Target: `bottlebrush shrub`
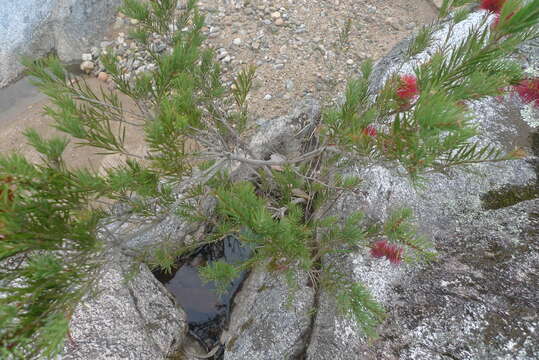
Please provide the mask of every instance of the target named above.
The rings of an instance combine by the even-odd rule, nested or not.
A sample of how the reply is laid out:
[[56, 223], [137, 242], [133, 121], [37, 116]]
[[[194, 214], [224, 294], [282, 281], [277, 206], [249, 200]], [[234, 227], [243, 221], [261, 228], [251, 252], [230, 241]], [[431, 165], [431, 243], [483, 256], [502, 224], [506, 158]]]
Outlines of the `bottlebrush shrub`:
[[[0, 358], [49, 358], [60, 352], [76, 302], [92, 287], [106, 246], [117, 246], [97, 240], [96, 233], [112, 212], [104, 205], [113, 201], [126, 202], [143, 220], [154, 221], [170, 215], [182, 216], [185, 220], [209, 223], [212, 230], [202, 242], [211, 243], [231, 234], [256, 248], [252, 258], [241, 264], [204, 267], [203, 277], [226, 286], [232, 276], [259, 263], [269, 263], [268, 270], [292, 273], [299, 267], [311, 275], [313, 287], [331, 289], [341, 310], [354, 318], [367, 334], [374, 337], [377, 324], [384, 319], [383, 309], [374, 301], [363, 284], [343, 281], [346, 277], [323, 264], [322, 257], [335, 252], [360, 251], [378, 257], [372, 261], [412, 262], [432, 259], [431, 244], [416, 233], [409, 209], [396, 210], [385, 223], [365, 226], [361, 212], [344, 219], [327, 215], [333, 203], [346, 192], [361, 190], [361, 179], [338, 175], [349, 163], [398, 165], [417, 183], [425, 173], [446, 171], [449, 167], [514, 159], [521, 151], [504, 154], [495, 148], [481, 147], [471, 141], [477, 131], [470, 120], [473, 115], [463, 103], [501, 94], [500, 90], [513, 86], [528, 101], [535, 101], [535, 82], [524, 79], [520, 67], [505, 58], [523, 42], [538, 36], [539, 1], [506, 0], [500, 11], [501, 20], [497, 27], [478, 26], [449, 53], [441, 46], [427, 63], [417, 65], [412, 73], [391, 75], [377, 95], [369, 91], [373, 63], [367, 61], [362, 65], [360, 78], [349, 80], [343, 105], [326, 109], [319, 124], [299, 157], [279, 160], [259, 159], [248, 149], [246, 135], [252, 133], [247, 98], [255, 73], [253, 66], [239, 72], [232, 88], [222, 84], [220, 67], [211, 50], [203, 48], [203, 17], [197, 12], [195, 0], [189, 0], [181, 14], [175, 18], [176, 0], [137, 1], [125, 0], [121, 12], [139, 22], [131, 36], [143, 47], [156, 67], [150, 72], [127, 76], [112, 51], [100, 58], [118, 90], [136, 103], [138, 110], [129, 121], [117, 94], [104, 89], [96, 92], [82, 81], [73, 81], [55, 58], [24, 62], [38, 87], [54, 104], [44, 110], [55, 120], [55, 127], [71, 137], [45, 139], [32, 129], [25, 132], [29, 142], [43, 157], [36, 165], [18, 154], [0, 155], [0, 179], [4, 179], [0, 199], [0, 289]], [[70, 140], [104, 154], [123, 154], [126, 162], [99, 174], [92, 170], [68, 168], [62, 155]], [[149, 151], [142, 157], [127, 152], [123, 139], [129, 127], [143, 128]], [[184, 199], [213, 195], [218, 201], [217, 210], [211, 219], [200, 213], [191, 201], [179, 204], [175, 195], [180, 188]], [[408, 52], [411, 56], [426, 49], [435, 28], [424, 28]], [[149, 37], [156, 32], [168, 43], [172, 51], [156, 52]], [[225, 170], [232, 160], [250, 169], [248, 178]], [[162, 259], [162, 267], [170, 267], [171, 255], [158, 247], [151, 261]], [[466, 1], [444, 1], [445, 10]], [[455, 23], [466, 15], [457, 9]], [[484, 24], [492, 20], [491, 14], [485, 13]]]

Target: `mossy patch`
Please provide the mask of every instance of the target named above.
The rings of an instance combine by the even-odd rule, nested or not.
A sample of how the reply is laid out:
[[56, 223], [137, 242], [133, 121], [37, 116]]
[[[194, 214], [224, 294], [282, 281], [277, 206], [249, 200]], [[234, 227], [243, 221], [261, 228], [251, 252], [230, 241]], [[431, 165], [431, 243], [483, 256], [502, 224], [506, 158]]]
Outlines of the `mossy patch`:
[[[539, 198], [539, 162], [536, 158], [534, 161], [535, 165], [535, 171], [538, 177], [537, 182], [524, 185], [507, 185], [498, 189], [489, 191], [481, 197], [483, 204], [483, 208], [487, 210], [495, 210], [511, 206], [521, 202], [534, 199]], [[531, 141], [532, 153], [537, 157], [539, 157], [539, 131], [535, 131], [530, 135]]]
[[253, 318], [249, 318], [241, 327], [241, 331], [242, 333], [250, 327], [251, 327], [254, 322], [254, 320]]
[[232, 350], [235, 344], [239, 337], [237, 334], [230, 339], [226, 345], [226, 350], [230, 351], [231, 350]]
[[531, 200], [539, 197], [539, 189], [536, 183], [525, 185], [507, 185], [499, 189], [490, 191], [483, 195], [481, 199], [483, 203], [483, 208], [487, 210], [493, 210], [508, 207], [527, 200]]

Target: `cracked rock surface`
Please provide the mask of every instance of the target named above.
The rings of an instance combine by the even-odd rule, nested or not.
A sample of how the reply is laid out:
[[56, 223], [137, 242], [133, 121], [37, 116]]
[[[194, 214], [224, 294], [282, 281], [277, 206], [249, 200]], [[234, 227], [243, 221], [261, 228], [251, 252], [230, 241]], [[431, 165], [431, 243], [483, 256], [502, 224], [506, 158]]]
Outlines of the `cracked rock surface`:
[[[429, 176], [423, 189], [414, 188], [407, 179], [392, 170], [377, 166], [366, 170], [360, 167], [349, 169], [364, 180], [363, 194], [343, 197], [332, 211], [343, 218], [355, 210], [363, 210], [371, 220], [384, 220], [392, 209], [408, 205], [414, 210], [420, 230], [432, 239], [439, 256], [433, 264], [418, 266], [393, 266], [387, 260], [373, 259], [365, 250], [324, 259], [335, 264], [352, 279], [364, 282], [375, 296], [388, 310], [388, 318], [380, 327], [380, 338], [372, 344], [368, 342], [358, 327], [350, 320], [337, 315], [332, 295], [322, 291], [315, 295], [317, 308], [310, 334], [305, 340], [302, 358], [316, 360], [343, 359], [459, 359], [463, 360], [490, 359], [536, 359], [539, 349], [537, 334], [539, 299], [539, 283], [536, 270], [539, 265], [539, 201], [533, 198], [500, 209], [486, 210], [482, 197], [489, 191], [503, 189], [508, 186], [537, 186], [537, 152], [533, 157], [530, 122], [523, 118], [523, 107], [516, 97], [508, 95], [504, 100], [486, 99], [471, 104], [481, 135], [476, 139], [483, 144], [493, 144], [507, 151], [521, 146], [530, 155], [525, 159], [495, 165], [487, 164], [475, 165], [470, 172], [459, 169], [451, 171], [449, 176], [437, 174]], [[239, 339], [242, 346], [256, 348], [269, 359], [296, 359], [288, 353], [268, 352], [275, 348], [282, 348], [290, 328], [273, 328], [279, 322], [265, 314], [266, 307], [245, 308], [253, 320], [250, 326], [263, 329], [265, 323], [271, 323], [271, 332], [280, 335], [271, 341], [260, 343], [256, 334], [247, 333]], [[379, 62], [375, 70], [372, 88], [379, 89], [391, 71], [410, 72], [414, 62], [428, 61], [437, 42], [407, 63], [403, 57], [406, 40]], [[456, 44], [481, 17], [483, 13], [474, 13], [456, 29], [452, 43]], [[527, 49], [531, 61], [523, 65], [527, 68], [537, 68], [535, 57], [537, 48]], [[434, 39], [442, 39], [447, 29], [442, 26]], [[247, 297], [252, 289], [246, 288], [240, 294]], [[231, 317], [245, 316], [239, 311]], [[263, 298], [272, 298], [271, 290]]]
[[311, 313], [314, 303], [314, 289], [308, 286], [309, 278], [305, 272], [297, 271], [296, 278], [298, 289], [290, 289], [283, 274], [277, 275], [266, 272], [264, 265], [254, 270], [243, 285], [243, 289], [236, 297], [228, 331], [222, 337], [225, 347], [224, 360], [278, 359], [287, 359], [296, 358], [303, 352], [305, 339], [310, 331], [311, 319]]
[[[67, 339], [62, 360], [86, 359], [90, 360], [109, 359], [127, 359], [154, 360], [165, 359], [177, 353], [187, 332], [187, 322], [185, 312], [176, 305], [176, 301], [164, 286], [155, 278], [146, 265], [135, 266], [133, 261], [118, 252], [111, 252], [106, 255], [106, 264], [103, 268], [95, 293], [87, 295], [75, 310], [70, 324], [71, 340]], [[135, 274], [132, 278], [128, 274]]]

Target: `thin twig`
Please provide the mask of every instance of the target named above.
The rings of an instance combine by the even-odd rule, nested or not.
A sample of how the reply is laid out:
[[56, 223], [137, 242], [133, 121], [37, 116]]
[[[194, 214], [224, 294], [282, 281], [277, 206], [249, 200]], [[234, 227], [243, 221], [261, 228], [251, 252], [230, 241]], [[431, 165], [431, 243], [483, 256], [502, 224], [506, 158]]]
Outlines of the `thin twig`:
[[229, 160], [242, 162], [253, 165], [258, 166], [272, 166], [285, 165], [299, 163], [308, 160], [317, 156], [321, 154], [326, 151], [334, 151], [334, 146], [324, 146], [296, 158], [288, 160], [283, 160], [279, 161], [275, 160], [261, 160], [248, 158], [230, 153], [214, 153], [212, 154], [218, 157], [226, 156]]
[[[123, 108], [119, 108], [111, 104], [110, 104], [93, 99], [80, 95], [76, 95], [73, 99], [80, 100], [81, 100], [108, 107], [118, 110], [118, 111], [127, 113], [138, 117], [145, 120], [147, 119], [143, 116], [137, 113], [125, 110]], [[113, 120], [126, 123], [127, 124], [135, 126], [143, 126], [143, 124], [138, 124], [134, 123], [124, 120], [117, 120], [113, 119]]]

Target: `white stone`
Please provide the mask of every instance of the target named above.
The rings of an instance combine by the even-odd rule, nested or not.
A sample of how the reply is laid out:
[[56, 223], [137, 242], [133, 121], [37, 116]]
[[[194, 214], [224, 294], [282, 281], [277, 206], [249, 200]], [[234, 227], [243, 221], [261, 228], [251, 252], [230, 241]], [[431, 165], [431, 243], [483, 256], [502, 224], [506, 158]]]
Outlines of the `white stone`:
[[95, 65], [92, 61], [83, 61], [80, 66], [80, 69], [85, 72], [88, 73], [89, 73], [94, 69]]

